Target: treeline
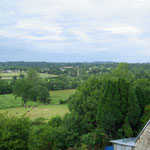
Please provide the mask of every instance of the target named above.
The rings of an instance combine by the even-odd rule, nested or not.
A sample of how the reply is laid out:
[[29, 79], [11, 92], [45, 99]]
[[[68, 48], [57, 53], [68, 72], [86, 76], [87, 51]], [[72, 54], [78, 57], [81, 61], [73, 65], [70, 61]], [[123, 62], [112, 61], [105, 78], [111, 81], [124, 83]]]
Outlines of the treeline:
[[71, 89], [75, 89], [80, 85], [81, 81], [81, 79], [79, 78], [74, 78], [69, 76], [63, 75], [59, 75], [59, 76], [53, 79], [54, 78], [47, 78], [43, 81], [45, 81], [45, 85], [47, 86], [48, 90], [58, 90]]
[[[15, 125], [21, 127], [19, 133], [24, 132], [24, 129], [28, 129], [26, 133], [26, 139], [23, 139], [22, 134], [11, 137], [14, 134], [9, 134], [9, 136], [5, 136], [4, 132], [11, 133], [14, 124], [10, 122], [12, 120], [2, 115], [2, 119], [5, 120], [1, 127], [2, 128], [0, 136], [0, 149], [6, 149], [6, 145], [15, 150], [16, 141], [19, 141], [21, 138], [22, 143], [26, 143], [26, 146], [18, 144], [20, 147], [20, 149], [33, 150], [63, 150], [67, 149], [82, 150], [89, 149], [102, 150], [107, 145], [109, 145], [109, 140], [121, 138], [132, 137], [136, 137], [142, 128], [150, 117], [150, 80], [142, 77], [137, 79], [135, 74], [129, 70], [129, 64], [121, 63], [114, 69], [109, 73], [98, 76], [92, 76], [87, 80], [79, 87], [74, 95], [70, 97], [69, 102], [69, 107], [70, 113], [61, 118], [58, 116], [53, 118], [47, 123], [41, 118], [34, 121], [26, 121], [28, 122], [19, 121], [24, 125]], [[8, 126], [7, 131], [2, 129], [6, 126]], [[8, 119], [10, 123], [6, 123]], [[16, 130], [13, 130], [15, 134]], [[15, 144], [9, 144], [14, 142]], [[17, 129], [18, 132], [18, 128], [14, 128]]]

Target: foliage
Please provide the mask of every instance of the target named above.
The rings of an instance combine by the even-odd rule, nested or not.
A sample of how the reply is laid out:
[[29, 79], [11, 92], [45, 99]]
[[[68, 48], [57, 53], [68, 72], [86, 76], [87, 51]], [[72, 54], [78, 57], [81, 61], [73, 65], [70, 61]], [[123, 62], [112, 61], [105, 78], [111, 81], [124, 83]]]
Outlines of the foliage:
[[[39, 63], [37, 63], [37, 69], [39, 72], [59, 74], [54, 78], [46, 78], [45, 80], [41, 80], [35, 70], [30, 70], [27, 74], [26, 78], [20, 79], [21, 81], [26, 80], [30, 85], [29, 89], [31, 90], [27, 92], [27, 100], [31, 99], [35, 101], [40, 100], [46, 103], [49, 94], [47, 89], [64, 89], [76, 87], [82, 82], [82, 85], [78, 88], [76, 93], [68, 98], [64, 92], [60, 98], [59, 96], [51, 103], [56, 104], [60, 100], [65, 101], [69, 101], [69, 107], [70, 113], [65, 115], [63, 119], [58, 116], [53, 118], [47, 123], [43, 118], [39, 118], [33, 121], [32, 124], [28, 145], [30, 150], [46, 150], [50, 149], [59, 150], [76, 148], [80, 149], [102, 149], [107, 144], [110, 139], [112, 139], [136, 136], [139, 128], [146, 122], [149, 117], [150, 91], [149, 72], [149, 65], [143, 64], [141, 70], [141, 65], [137, 64], [132, 64], [120, 63], [113, 71], [112, 69], [118, 64], [102, 64], [98, 63], [80, 64], [77, 63], [73, 64], [69, 64], [65, 67], [66, 64], [52, 64], [56, 67], [52, 67], [49, 63], [47, 64], [41, 63], [43, 70], [38, 68]], [[52, 111], [53, 113], [52, 106], [49, 110], [47, 105], [39, 107], [40, 111], [38, 115], [39, 117], [43, 113], [45, 117], [49, 118], [53, 116]], [[90, 75], [100, 75], [98, 76], [91, 76], [87, 81], [83, 82]], [[51, 94], [52, 99], [55, 92], [63, 92], [61, 91], [53, 91]], [[30, 109], [30, 115], [33, 115], [34, 110]], [[147, 71], [142, 72], [143, 68], [147, 68]], [[31, 64], [35, 67], [35, 63], [31, 63]], [[18, 83], [20, 81], [16, 81], [16, 86]], [[57, 113], [59, 107], [56, 108]], [[45, 68], [48, 64], [49, 67]], [[52, 112], [48, 111], [51, 109]]]
[[127, 137], [133, 137], [133, 131], [130, 125], [127, 117], [124, 119], [123, 129], [124, 131], [124, 135]]
[[118, 64], [118, 66], [114, 69], [112, 71], [112, 75], [119, 78], [128, 79], [126, 80], [130, 81], [134, 80], [134, 75], [129, 69], [129, 67], [127, 63], [122, 63]]
[[14, 117], [14, 116], [10, 118], [5, 114], [0, 114], [0, 149], [3, 150], [13, 149], [14, 150], [28, 150], [28, 139], [30, 126], [30, 122], [29, 119], [24, 116], [23, 116], [20, 118]]
[[143, 115], [145, 106], [149, 105], [150, 103], [150, 81], [147, 79], [137, 79], [134, 83], [136, 94], [138, 101], [140, 105], [140, 109], [141, 113], [140, 116], [141, 116]]
[[37, 118], [32, 121], [32, 125], [42, 125], [46, 124], [45, 120], [47, 120], [43, 117], [39, 117]]
[[150, 105], [147, 105], [144, 110], [144, 113], [140, 121], [141, 125], [142, 129], [149, 120], [150, 118]]
[[14, 87], [13, 92], [13, 94], [17, 97], [22, 97], [23, 102], [26, 103], [29, 98], [29, 95], [31, 87], [30, 83], [26, 81], [28, 80], [25, 79], [20, 79], [22, 80], [17, 80]]
[[71, 102], [70, 100], [69, 108], [71, 112], [75, 112], [77, 115], [80, 122], [80, 132], [83, 133], [87, 133], [87, 132], [92, 130], [93, 129], [97, 126], [97, 119], [96, 121], [97, 110], [99, 102], [101, 95], [101, 79], [100, 79], [97, 77], [91, 77], [80, 87], [77, 93], [73, 96], [72, 97]]
[[19, 73], [19, 78], [21, 79], [25, 77], [25, 75], [21, 73], [20, 75]]
[[37, 101], [38, 100], [44, 103], [50, 103], [50, 97], [48, 89], [44, 86], [42, 82], [38, 81], [40, 80], [39, 77], [38, 73], [35, 70], [31, 69], [27, 72], [26, 78], [18, 80], [16, 82], [14, 86], [13, 94], [17, 97], [22, 97], [22, 99], [26, 104], [27, 100]]
[[37, 93], [38, 91], [37, 95], [37, 99], [42, 102], [45, 103], [49, 104], [51, 100], [50, 97], [50, 95], [48, 89], [44, 86], [38, 86], [38, 88]]
[[61, 125], [62, 123], [62, 118], [60, 116], [56, 116], [51, 119], [50, 120], [48, 123], [48, 125], [50, 125], [52, 127], [57, 127]]
[[85, 144], [88, 149], [93, 148], [97, 150], [100, 150], [98, 149], [103, 148], [106, 143], [102, 143], [105, 141], [103, 141], [105, 137], [105, 136], [101, 129], [98, 128], [96, 129], [91, 132], [81, 136], [81, 141], [84, 146]]
[[[124, 126], [123, 122], [125, 119], [125, 125], [129, 127], [130, 125], [132, 130], [136, 131], [135, 127], [138, 123], [140, 119], [140, 108], [133, 88], [126, 80], [120, 79], [119, 80], [113, 81], [114, 80], [109, 80], [106, 82], [105, 83], [105, 87], [104, 94], [101, 100], [101, 102], [99, 106], [98, 117], [100, 127], [102, 127], [107, 134], [110, 135], [115, 138], [116, 137], [117, 137], [118, 130]], [[126, 135], [126, 133], [122, 134], [125, 135]], [[132, 133], [129, 134], [132, 135]]]
[[32, 126], [30, 133], [29, 140], [28, 139], [29, 143], [29, 150], [51, 150], [53, 149], [50, 140], [51, 142], [51, 135], [50, 131], [51, 132], [50, 128], [46, 125], [39, 125], [41, 126], [35, 125], [37, 126]]
[[8, 81], [0, 80], [0, 94], [8, 94], [12, 93], [12, 86], [7, 82]]

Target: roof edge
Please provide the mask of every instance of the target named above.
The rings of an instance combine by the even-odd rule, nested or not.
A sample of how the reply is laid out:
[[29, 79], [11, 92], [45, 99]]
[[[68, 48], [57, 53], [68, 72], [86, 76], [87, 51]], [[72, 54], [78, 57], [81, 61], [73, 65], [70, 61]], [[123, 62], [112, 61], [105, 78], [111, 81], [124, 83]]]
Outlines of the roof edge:
[[136, 142], [144, 131], [150, 123], [150, 120], [149, 120], [144, 127], [137, 137], [135, 141]]

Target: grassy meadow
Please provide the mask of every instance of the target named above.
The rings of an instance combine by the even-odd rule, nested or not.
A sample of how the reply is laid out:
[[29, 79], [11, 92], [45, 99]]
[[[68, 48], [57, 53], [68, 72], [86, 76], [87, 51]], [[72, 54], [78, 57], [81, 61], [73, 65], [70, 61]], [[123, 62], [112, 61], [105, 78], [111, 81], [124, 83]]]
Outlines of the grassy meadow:
[[[20, 73], [22, 74], [25, 74], [26, 76], [26, 72], [10, 72], [11, 73], [0, 73], [0, 75], [2, 78], [3, 79], [8, 80], [12, 79], [13, 75], [14, 76], [20, 77], [19, 76]], [[57, 77], [57, 75], [44, 73], [40, 73], [39, 72], [40, 78], [51, 77], [52, 78]]]
[[40, 105], [35, 108], [32, 106], [28, 108], [27, 106], [26, 110], [24, 107], [13, 108], [3, 109], [0, 110], [0, 113], [7, 113], [8, 111], [8, 114], [13, 116], [14, 115], [20, 116], [26, 114], [26, 116], [30, 117], [31, 120], [33, 120], [40, 117], [45, 118], [47, 120], [48, 120], [53, 117], [57, 115], [62, 116], [63, 116], [67, 113], [69, 112], [68, 107], [68, 105], [66, 104], [62, 105]]
[[68, 97], [74, 94], [76, 90], [75, 89], [71, 89], [69, 90], [64, 90], [50, 91], [50, 95], [52, 100], [51, 103], [52, 104], [59, 104], [59, 101], [62, 100], [67, 100], [65, 99], [70, 98]]
[[[21, 116], [21, 115], [25, 114], [31, 118], [32, 119], [34, 119], [40, 117], [44, 117], [45, 119], [49, 119], [54, 116], [58, 115], [63, 116], [67, 113], [69, 112], [67, 104], [59, 105], [59, 100], [66, 100], [70, 95], [74, 94], [76, 90], [74, 89], [71, 90], [64, 90], [52, 91], [50, 92], [51, 98], [52, 99], [51, 104], [47, 105], [42, 104], [38, 102], [33, 102], [31, 101], [27, 102], [27, 106], [31, 106], [26, 108], [22, 107], [23, 106], [23, 102], [22, 102], [21, 98], [19, 98], [15, 99], [15, 98], [12, 94], [0, 95], [0, 113], [4, 113], [8, 112], [8, 114], [13, 115]], [[33, 106], [37, 105], [37, 107], [36, 108]]]

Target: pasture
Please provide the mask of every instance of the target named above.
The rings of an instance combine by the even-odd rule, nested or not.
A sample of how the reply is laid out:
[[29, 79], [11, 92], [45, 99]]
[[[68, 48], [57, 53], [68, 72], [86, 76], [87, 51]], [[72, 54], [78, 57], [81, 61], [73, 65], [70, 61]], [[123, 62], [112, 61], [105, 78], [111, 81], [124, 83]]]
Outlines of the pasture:
[[[26, 72], [10, 72], [8, 73], [0, 73], [0, 75], [2, 78], [1, 79], [9, 80], [12, 79], [13, 76], [17, 76], [18, 79], [20, 73], [21, 74], [25, 74], [26, 76]], [[44, 73], [39, 73], [40, 77], [40, 78], [44, 78], [49, 77], [53, 78], [57, 77], [57, 75]]]
[[69, 96], [73, 95], [76, 91], [75, 89], [70, 89], [68, 90], [64, 90], [50, 91], [50, 95], [51, 99], [52, 99], [51, 104], [59, 104], [59, 101], [62, 100], [64, 101], [68, 99], [69, 97]]
[[45, 118], [47, 120], [48, 120], [53, 117], [57, 115], [61, 116], [62, 117], [67, 113], [69, 112], [68, 107], [68, 105], [66, 104], [64, 105], [40, 105], [36, 107], [32, 106], [26, 108], [26, 110], [24, 107], [12, 108], [2, 109], [1, 108], [0, 113], [4, 113], [8, 112], [8, 114], [14, 116], [12, 115], [21, 116], [25, 114], [26, 114], [26, 116], [30, 117], [31, 120], [33, 120], [40, 117]]
[[[0, 113], [4, 113], [8, 112], [8, 114], [13, 115], [21, 116], [21, 115], [25, 114], [31, 118], [31, 119], [40, 118], [38, 117], [43, 117], [47, 120], [54, 116], [58, 115], [63, 116], [67, 113], [69, 112], [67, 104], [59, 105], [59, 101], [60, 99], [65, 101], [70, 95], [74, 94], [76, 90], [74, 89], [70, 90], [66, 90], [50, 91], [50, 95], [52, 100], [51, 99], [51, 104], [47, 105], [42, 104], [38, 102], [29, 101], [26, 105], [31, 107], [24, 108], [23, 105], [23, 103], [21, 99], [22, 98], [19, 98], [15, 99], [15, 98], [12, 94], [0, 95]], [[37, 105], [37, 107], [34, 106]]]

